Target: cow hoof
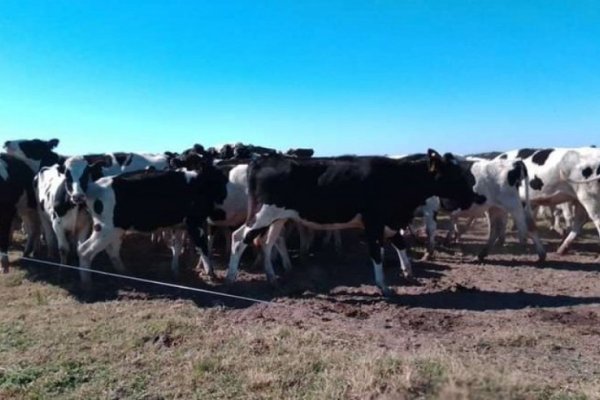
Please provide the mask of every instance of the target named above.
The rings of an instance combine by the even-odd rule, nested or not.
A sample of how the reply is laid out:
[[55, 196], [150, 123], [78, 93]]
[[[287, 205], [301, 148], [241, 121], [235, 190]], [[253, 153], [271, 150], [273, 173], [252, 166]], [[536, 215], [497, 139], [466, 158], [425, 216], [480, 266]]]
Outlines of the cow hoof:
[[486, 260], [487, 255], [485, 254], [479, 254], [475, 260], [475, 262], [477, 262], [483, 264], [487, 261]]
[[380, 287], [381, 292], [384, 297], [389, 298], [393, 297], [395, 294], [395, 292], [388, 286], [383, 286], [385, 287]]
[[546, 261], [546, 257], [547, 257], [546, 253], [543, 253], [538, 255], [538, 259], [537, 262], [540, 263], [544, 263]]

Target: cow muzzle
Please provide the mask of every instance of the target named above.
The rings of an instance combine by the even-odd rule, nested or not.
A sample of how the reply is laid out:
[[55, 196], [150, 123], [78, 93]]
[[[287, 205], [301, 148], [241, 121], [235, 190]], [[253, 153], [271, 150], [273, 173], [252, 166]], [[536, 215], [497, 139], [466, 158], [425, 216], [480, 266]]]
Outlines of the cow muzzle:
[[71, 196], [71, 199], [74, 204], [79, 205], [85, 204], [86, 200], [86, 196], [81, 194], [75, 194]]

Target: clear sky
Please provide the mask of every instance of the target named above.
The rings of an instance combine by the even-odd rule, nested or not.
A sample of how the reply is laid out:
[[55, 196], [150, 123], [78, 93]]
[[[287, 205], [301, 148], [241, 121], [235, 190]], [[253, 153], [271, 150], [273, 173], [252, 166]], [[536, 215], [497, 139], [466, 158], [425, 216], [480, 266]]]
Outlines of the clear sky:
[[383, 0], [361, 1], [248, 1], [0, 0], [0, 138], [4, 139], [60, 137], [60, 151], [67, 154], [119, 150], [144, 151], [182, 150], [197, 142], [207, 145], [241, 141], [284, 149], [291, 147], [314, 147], [319, 154], [400, 154], [423, 151], [428, 147], [461, 153], [516, 148], [526, 146], [580, 146], [600, 143], [600, 1], [487, 1]]

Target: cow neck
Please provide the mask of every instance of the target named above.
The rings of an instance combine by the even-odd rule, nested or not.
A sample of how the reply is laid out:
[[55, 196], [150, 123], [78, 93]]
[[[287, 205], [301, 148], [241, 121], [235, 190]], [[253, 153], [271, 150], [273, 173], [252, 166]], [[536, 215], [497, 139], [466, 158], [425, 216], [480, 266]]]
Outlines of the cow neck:
[[42, 157], [42, 158], [39, 162], [39, 166], [38, 171], [33, 170], [35, 171], [33, 172], [39, 172], [42, 168], [51, 166], [57, 164], [66, 160], [66, 157], [65, 157], [53, 152], [51, 152]]

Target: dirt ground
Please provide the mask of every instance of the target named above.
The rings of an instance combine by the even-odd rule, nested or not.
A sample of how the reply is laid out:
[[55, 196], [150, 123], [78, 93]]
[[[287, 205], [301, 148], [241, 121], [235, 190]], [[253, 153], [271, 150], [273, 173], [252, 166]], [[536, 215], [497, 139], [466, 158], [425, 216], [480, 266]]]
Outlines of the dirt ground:
[[[295, 270], [275, 289], [267, 284], [262, 270], [252, 267], [250, 257], [244, 261], [238, 284], [225, 288], [221, 282], [205, 282], [192, 271], [193, 260], [188, 259], [180, 283], [271, 301], [271, 304], [258, 304], [94, 276], [96, 290], [91, 297], [79, 290], [76, 274], [64, 270], [59, 277], [55, 269], [24, 262], [10, 274], [1, 278], [0, 352], [0, 397], [36, 398], [54, 394], [74, 398], [81, 396], [123, 398], [452, 398], [600, 399], [600, 265], [596, 260], [600, 247], [596, 234], [590, 229], [575, 245], [571, 253], [563, 257], [553, 253], [560, 239], [546, 230], [542, 235], [550, 253], [545, 263], [537, 263], [532, 247], [521, 248], [510, 234], [506, 246], [491, 254], [484, 265], [473, 260], [487, 229], [481, 224], [464, 236], [462, 245], [441, 248], [435, 260], [427, 262], [414, 261], [415, 281], [401, 279], [399, 264], [394, 251], [386, 251], [386, 278], [397, 293], [392, 299], [384, 299], [373, 284], [373, 271], [359, 234], [349, 233], [344, 236], [345, 253], [339, 256], [326, 249], [302, 261], [294, 255]], [[179, 312], [175, 326], [194, 325], [192, 330], [162, 329], [152, 340], [178, 348], [180, 353], [158, 362], [173, 366], [171, 373], [157, 373], [150, 362], [128, 367], [142, 371], [150, 377], [143, 389], [133, 390], [129, 381], [94, 376], [62, 391], [52, 392], [39, 377], [14, 384], [11, 373], [36, 364], [43, 370], [52, 360], [40, 363], [36, 355], [15, 351], [13, 326], [22, 326], [21, 332], [40, 332], [32, 339], [39, 347], [52, 340], [52, 329], [78, 329], [82, 320], [89, 312], [106, 325], [127, 323], [117, 317], [110, 319], [125, 308], [134, 317], [146, 309], [149, 314], [138, 321], [140, 333], [148, 320], [164, 321]], [[145, 239], [131, 238], [124, 245], [124, 260], [135, 276], [171, 282], [168, 251], [149, 251]], [[196, 374], [208, 368], [211, 378], [199, 382], [181, 378], [180, 374]], [[200, 331], [195, 318], [202, 318], [204, 330], [209, 320], [211, 329], [200, 343], [195, 342]], [[47, 320], [41, 328], [35, 316], [60, 312], [61, 320]], [[320, 359], [317, 370], [287, 370], [291, 365], [313, 363]], [[192, 355], [188, 368], [184, 350], [199, 352], [198, 346], [212, 349], [208, 353]], [[104, 355], [109, 358], [113, 353], [126, 358], [131, 349], [114, 348]], [[80, 359], [84, 340], [72, 339], [80, 355], [64, 355]], [[224, 353], [222, 346], [231, 340], [234, 354]], [[96, 268], [113, 271], [102, 257]], [[224, 259], [217, 255], [220, 276], [224, 275]], [[271, 365], [277, 370], [262, 371], [254, 364]], [[291, 347], [283, 351], [273, 343], [286, 343]], [[292, 337], [278, 338], [282, 328]], [[246, 375], [229, 376], [230, 368]], [[206, 357], [217, 362], [206, 367]], [[420, 258], [418, 245], [412, 256]], [[98, 344], [109, 339], [97, 336]], [[135, 325], [129, 334], [136, 336]]]

